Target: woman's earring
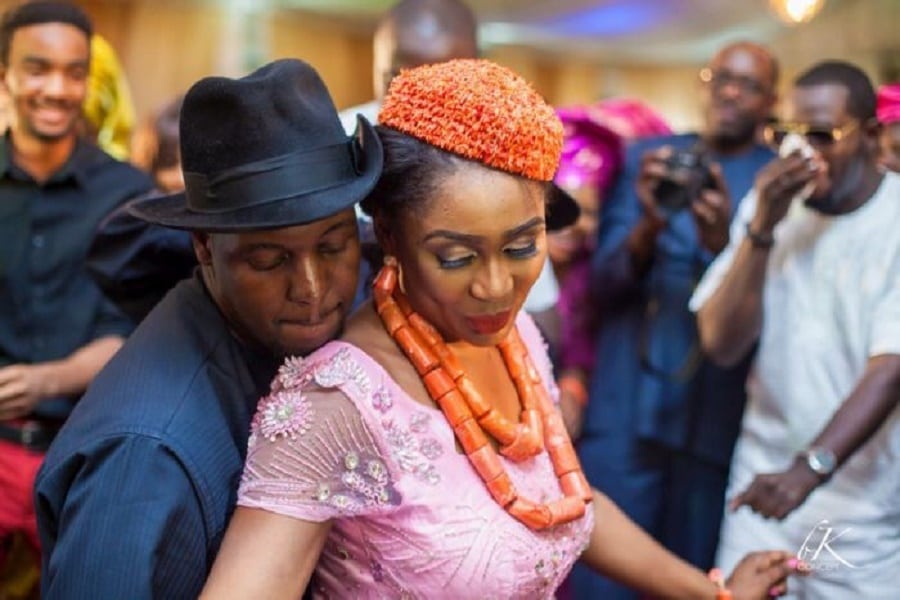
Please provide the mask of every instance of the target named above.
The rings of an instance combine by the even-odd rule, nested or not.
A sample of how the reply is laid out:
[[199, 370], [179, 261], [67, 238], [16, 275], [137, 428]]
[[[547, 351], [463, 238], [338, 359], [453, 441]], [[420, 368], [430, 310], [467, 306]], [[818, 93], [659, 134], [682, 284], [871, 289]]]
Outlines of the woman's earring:
[[405, 294], [405, 290], [402, 267], [396, 257], [388, 254], [384, 256], [383, 262], [385, 267], [392, 269], [397, 273], [397, 284], [401, 292]]
[[406, 292], [403, 275], [402, 265], [397, 260], [396, 266], [398, 282], [398, 286], [400, 290], [404, 295]]

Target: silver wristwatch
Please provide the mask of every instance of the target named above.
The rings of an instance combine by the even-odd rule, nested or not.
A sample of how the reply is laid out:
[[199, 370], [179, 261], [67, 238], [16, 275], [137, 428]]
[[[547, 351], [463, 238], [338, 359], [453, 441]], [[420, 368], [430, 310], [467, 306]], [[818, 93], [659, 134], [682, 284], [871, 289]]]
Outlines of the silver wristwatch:
[[800, 456], [804, 458], [808, 467], [817, 474], [823, 477], [828, 477], [833, 473], [836, 467], [836, 458], [833, 452], [824, 448], [813, 446], [801, 452]]

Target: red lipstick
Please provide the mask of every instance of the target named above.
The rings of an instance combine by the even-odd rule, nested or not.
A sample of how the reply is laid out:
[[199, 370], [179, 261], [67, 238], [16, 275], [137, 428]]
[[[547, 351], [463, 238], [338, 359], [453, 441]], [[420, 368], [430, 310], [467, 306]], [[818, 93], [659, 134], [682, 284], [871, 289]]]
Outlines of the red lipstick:
[[465, 318], [471, 329], [482, 335], [488, 335], [496, 333], [503, 329], [509, 322], [511, 315], [511, 311], [506, 311], [489, 315], [482, 315]]

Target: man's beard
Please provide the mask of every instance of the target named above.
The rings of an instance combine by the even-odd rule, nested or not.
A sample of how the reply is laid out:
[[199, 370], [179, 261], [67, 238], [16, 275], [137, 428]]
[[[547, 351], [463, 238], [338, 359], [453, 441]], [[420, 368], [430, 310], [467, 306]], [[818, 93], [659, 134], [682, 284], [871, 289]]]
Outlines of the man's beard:
[[865, 175], [867, 158], [860, 156], [856, 156], [839, 175], [839, 179], [833, 183], [826, 196], [820, 198], [813, 196], [806, 200], [805, 204], [810, 208], [820, 213], [828, 215], [838, 215], [844, 213], [848, 204], [855, 200], [854, 195], [861, 188]]

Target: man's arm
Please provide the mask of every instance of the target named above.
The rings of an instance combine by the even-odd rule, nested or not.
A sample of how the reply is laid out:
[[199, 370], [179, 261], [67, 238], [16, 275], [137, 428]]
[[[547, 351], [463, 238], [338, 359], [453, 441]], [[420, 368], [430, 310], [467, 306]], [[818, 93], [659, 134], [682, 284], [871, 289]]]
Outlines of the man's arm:
[[197, 598], [208, 571], [209, 533], [196, 491], [179, 460], [158, 440], [146, 437], [132, 437], [100, 443], [87, 452], [71, 455], [66, 462], [39, 475], [35, 490], [35, 501], [43, 553], [42, 597], [51, 600], [56, 598], [70, 600], [106, 598], [153, 599]]
[[864, 375], [848, 399], [844, 402], [812, 445], [830, 450], [836, 457], [838, 467], [842, 464], [869, 439], [871, 438], [890, 414], [900, 403], [900, 355], [893, 354], [873, 357], [868, 362]]
[[769, 254], [774, 241], [774, 229], [787, 213], [795, 195], [807, 185], [815, 175], [817, 167], [798, 153], [785, 158], [772, 161], [759, 172], [753, 191], [755, 203], [742, 202], [732, 230], [733, 254], [731, 265], [716, 289], [698, 311], [698, 328], [702, 348], [712, 361], [723, 366], [732, 366], [745, 357], [761, 334], [763, 306], [763, 291]]
[[760, 335], [762, 320], [762, 297], [769, 252], [768, 248], [755, 245], [746, 237], [737, 248], [733, 263], [716, 290], [698, 312], [697, 321], [700, 340], [703, 350], [712, 361], [722, 366], [732, 366], [744, 357]]
[[658, 235], [665, 228], [665, 222], [655, 214], [644, 211], [636, 190], [636, 182], [640, 175], [641, 157], [637, 148], [628, 152], [623, 170], [617, 178], [609, 197], [603, 202], [597, 247], [592, 257], [591, 272], [591, 295], [605, 305], [614, 304], [635, 292], [652, 263]]
[[[874, 435], [900, 402], [900, 355], [893, 354], [871, 357], [861, 380], [811, 445], [832, 452], [838, 467], [844, 463], [864, 444]], [[803, 458], [798, 457], [787, 471], [781, 473], [758, 475], [747, 489], [732, 500], [730, 506], [733, 511], [744, 504], [766, 517], [784, 518], [805, 500], [810, 493], [826, 479], [811, 470]]]
[[82, 394], [96, 375], [123, 344], [124, 338], [118, 335], [107, 335], [94, 340], [83, 346], [64, 359], [32, 364], [15, 364], [0, 368], [0, 420], [6, 420], [20, 417], [29, 414], [41, 400], [63, 396], [74, 396]]

